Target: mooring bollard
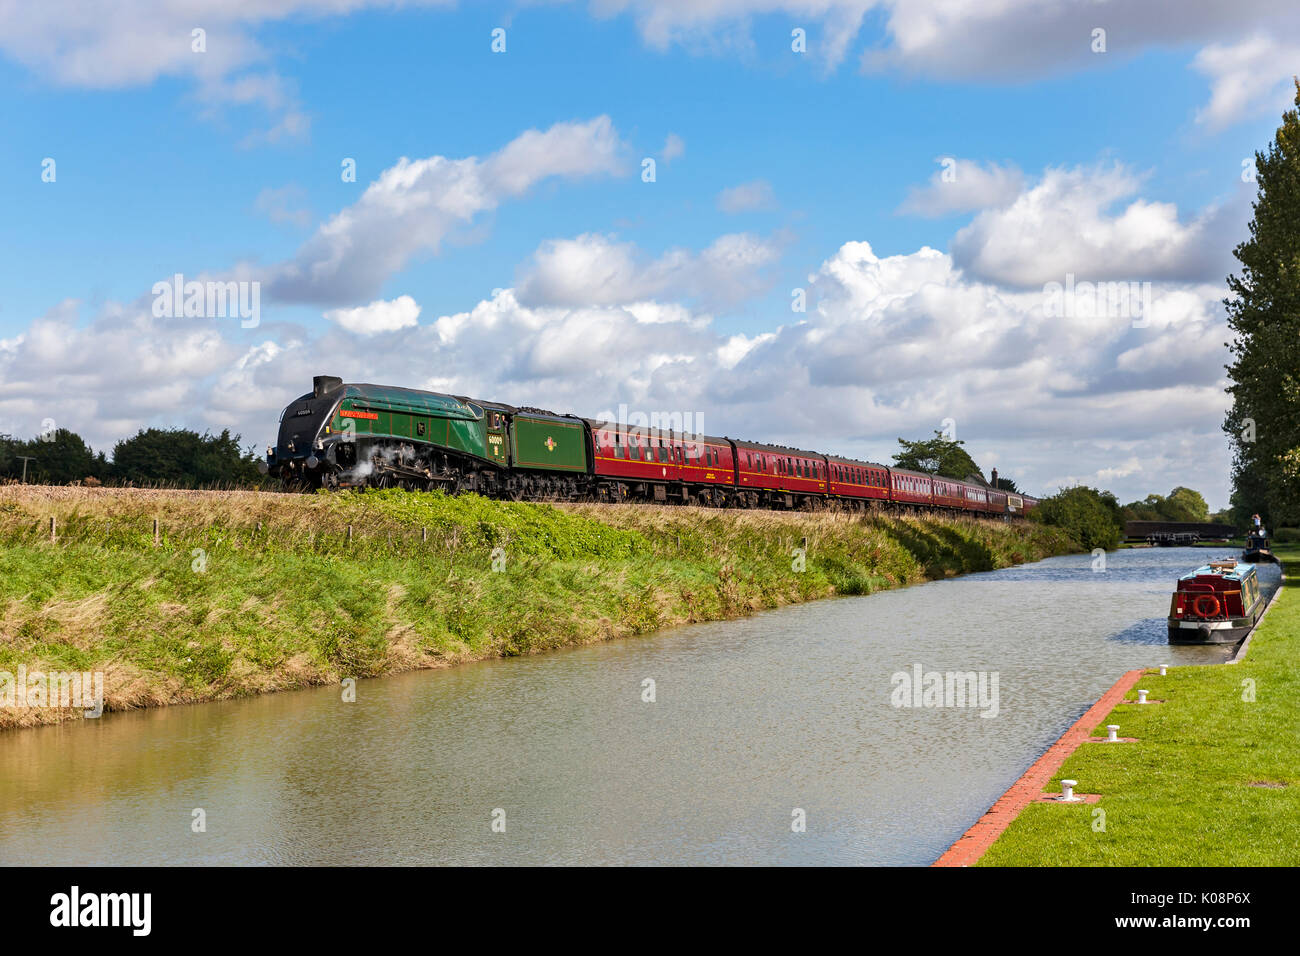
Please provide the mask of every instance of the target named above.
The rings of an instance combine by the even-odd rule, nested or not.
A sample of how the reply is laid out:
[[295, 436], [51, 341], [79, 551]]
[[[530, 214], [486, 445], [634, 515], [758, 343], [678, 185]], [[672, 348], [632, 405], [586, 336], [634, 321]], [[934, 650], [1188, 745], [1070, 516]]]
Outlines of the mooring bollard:
[[1149, 691], [1145, 689], [1140, 689], [1137, 691], [1138, 695], [1138, 704], [1146, 704]]
[[1108, 735], [1107, 742], [1119, 742], [1117, 733], [1119, 729], [1119, 725], [1107, 725]]
[[1061, 802], [1076, 802], [1079, 798], [1075, 797], [1073, 793], [1073, 788], [1078, 785], [1076, 780], [1062, 780], [1062, 794], [1060, 798]]
[[1160, 676], [1166, 676], [1167, 670], [1168, 665], [1162, 663], [1159, 667], [1159, 672]]

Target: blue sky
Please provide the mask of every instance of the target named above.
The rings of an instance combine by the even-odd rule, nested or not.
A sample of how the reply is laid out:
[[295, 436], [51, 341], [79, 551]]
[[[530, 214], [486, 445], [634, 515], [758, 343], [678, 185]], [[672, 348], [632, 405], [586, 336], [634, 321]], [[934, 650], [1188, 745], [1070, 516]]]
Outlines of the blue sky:
[[[181, 12], [136, 2], [97, 23], [82, 10], [0, 11], [0, 204], [0, 431], [30, 434], [49, 416], [104, 446], [146, 424], [233, 427], [258, 445], [270, 438], [278, 409], [305, 387], [312, 369], [592, 413], [619, 405], [700, 411], [719, 431], [886, 459], [897, 435], [922, 436], [950, 417], [977, 457], [1043, 491], [1075, 480], [1114, 488], [1125, 500], [1185, 483], [1226, 504], [1221, 283], [1250, 211], [1241, 163], [1273, 135], [1296, 61], [1295, 20], [1258, 3], [1190, 3], [1184, 24], [1168, 25], [1156, 4], [1064, 4], [1059, 15], [916, 3], [908, 16], [889, 3], [608, 3], [599, 17], [584, 3], [388, 7], [282, 0], [253, 17], [197, 0]], [[393, 241], [397, 267], [374, 267], [375, 294], [357, 298], [330, 288], [277, 298], [275, 278], [334, 216], [348, 217], [374, 182], [403, 158], [487, 159], [531, 130], [586, 134], [606, 117], [608, 157], [585, 168], [540, 175], [520, 192], [498, 195], [431, 241], [387, 237], [382, 215], [349, 242]], [[1167, 314], [1153, 328], [1046, 324], [1033, 314], [1044, 285], [1069, 271], [1097, 281], [1150, 281]], [[262, 279], [268, 285], [257, 329], [219, 317], [159, 320], [148, 315], [153, 283], [177, 273]], [[940, 158], [955, 157], [965, 199], [934, 215], [908, 212], [943, 193]], [[383, 305], [343, 320], [339, 314], [408, 297], [419, 312], [396, 329], [382, 326]], [[748, 184], [756, 208], [720, 209], [722, 191]], [[809, 313], [791, 313], [792, 288], [811, 289]], [[192, 53], [190, 27], [207, 24], [207, 50]], [[1090, 51], [1093, 22], [1107, 28], [1107, 52]], [[808, 31], [808, 53], [791, 52], [793, 28]], [[342, 158], [357, 160], [357, 182], [340, 181]], [[506, 28], [506, 53], [490, 51], [493, 28]], [[656, 182], [641, 180], [642, 158], [656, 158]], [[41, 181], [43, 158], [56, 160], [56, 182]], [[1186, 340], [1216, 342], [1188, 360]], [[423, 232], [419, 213], [393, 228]], [[681, 156], [664, 156], [669, 136], [682, 144]]]

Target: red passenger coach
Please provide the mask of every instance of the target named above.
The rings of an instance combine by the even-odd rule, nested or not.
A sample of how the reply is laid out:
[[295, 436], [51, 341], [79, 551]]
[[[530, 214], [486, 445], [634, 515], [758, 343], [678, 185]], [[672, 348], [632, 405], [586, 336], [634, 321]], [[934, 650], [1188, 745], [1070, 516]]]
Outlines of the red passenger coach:
[[829, 494], [865, 504], [873, 499], [889, 500], [889, 471], [885, 466], [841, 457], [826, 456]]
[[735, 485], [736, 465], [731, 441], [724, 438], [692, 435], [684, 439], [684, 460], [682, 468], [682, 480], [686, 483], [688, 500], [697, 500], [702, 504], [723, 504], [730, 500], [730, 489]]
[[937, 507], [948, 508], [958, 510], [965, 510], [967, 505], [965, 490], [965, 483], [954, 479], [935, 477], [933, 481], [933, 504]]
[[743, 502], [752, 507], [762, 503], [792, 508], [823, 500], [827, 492], [827, 471], [825, 458], [817, 453], [787, 447], [740, 441], [733, 442], [738, 461], [738, 492]]
[[891, 492], [890, 500], [897, 503], [907, 504], [928, 505], [933, 503], [932, 480], [930, 475], [898, 469], [890, 469]]
[[665, 500], [668, 484], [681, 482], [682, 442], [669, 431], [645, 428], [632, 428], [614, 423], [587, 420], [591, 430], [594, 474], [599, 478], [611, 479], [608, 485], [609, 496], [617, 500], [650, 492], [656, 500]]
[[989, 499], [989, 490], [985, 487], [966, 482], [961, 484], [965, 499], [964, 509], [971, 512], [980, 513], [985, 513], [990, 510]]
[[685, 435], [671, 430], [629, 427], [615, 423], [586, 420], [591, 428], [593, 451], [593, 474], [602, 481], [603, 497], [617, 501], [629, 497], [651, 497], [658, 502], [670, 500], [684, 503], [723, 504], [734, 481], [734, 455], [727, 439]]
[[987, 491], [988, 505], [986, 510], [991, 514], [1000, 515], [1007, 515], [1008, 494], [1004, 491], [1000, 491], [990, 488]]

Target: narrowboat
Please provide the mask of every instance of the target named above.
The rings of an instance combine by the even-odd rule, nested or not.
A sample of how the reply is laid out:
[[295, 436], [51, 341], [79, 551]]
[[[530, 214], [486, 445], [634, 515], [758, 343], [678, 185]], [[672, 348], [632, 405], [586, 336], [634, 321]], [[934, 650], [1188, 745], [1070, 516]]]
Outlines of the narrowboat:
[[1179, 578], [1172, 600], [1168, 626], [1169, 644], [1231, 644], [1242, 640], [1256, 624], [1264, 608], [1255, 565], [1234, 561], [1213, 562]]
[[1241, 557], [1241, 561], [1251, 563], [1280, 563], [1278, 558], [1270, 551], [1269, 540], [1263, 532], [1247, 535], [1246, 542], [1246, 548]]

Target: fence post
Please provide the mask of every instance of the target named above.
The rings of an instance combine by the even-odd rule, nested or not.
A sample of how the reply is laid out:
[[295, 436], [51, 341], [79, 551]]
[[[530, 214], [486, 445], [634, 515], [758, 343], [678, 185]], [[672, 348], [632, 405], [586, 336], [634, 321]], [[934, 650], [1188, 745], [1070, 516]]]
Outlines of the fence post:
[[421, 527], [421, 537], [422, 543], [427, 543], [427, 527]]
[[50, 539], [52, 543], [57, 541], [56, 524], [56, 520], [55, 516], [50, 516]]
[[153, 520], [153, 540], [154, 546], [158, 546], [160, 542], [159, 519], [155, 517]]
[[346, 533], [346, 543], [349, 544], [351, 543], [353, 536], [353, 528], [351, 524], [348, 523]]

